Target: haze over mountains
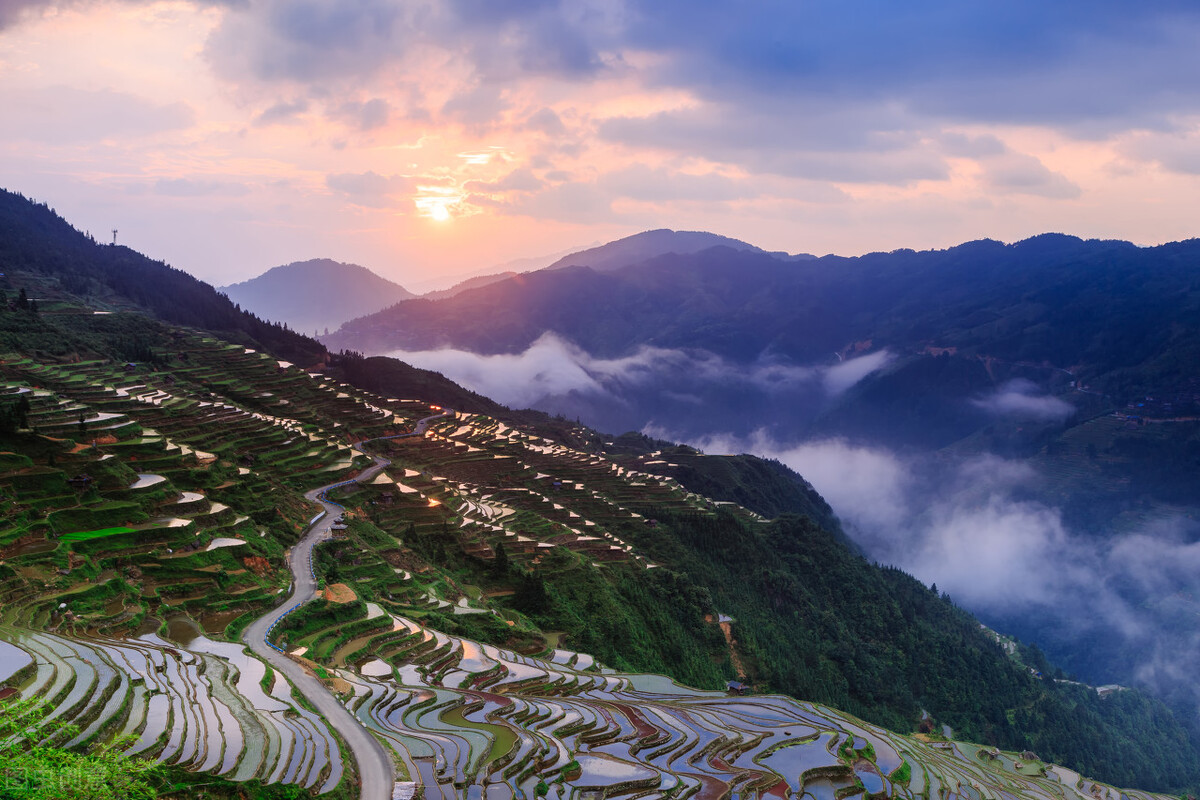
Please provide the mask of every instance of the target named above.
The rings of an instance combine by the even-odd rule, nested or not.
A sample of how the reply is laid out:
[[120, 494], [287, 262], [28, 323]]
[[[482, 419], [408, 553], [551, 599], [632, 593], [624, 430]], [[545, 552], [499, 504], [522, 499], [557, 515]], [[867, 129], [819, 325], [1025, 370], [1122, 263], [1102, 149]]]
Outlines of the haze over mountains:
[[[739, 240], [704, 232], [653, 230], [602, 245], [547, 257], [523, 259], [497, 266], [495, 270], [465, 277], [447, 288], [433, 289], [419, 295], [360, 265], [319, 258], [275, 267], [252, 279], [220, 288], [230, 299], [265, 319], [286, 324], [297, 330], [327, 335], [345, 322], [380, 311], [398, 302], [419, 297], [428, 300], [448, 299], [468, 290], [477, 289], [514, 278], [521, 274], [541, 270], [555, 270], [573, 266], [586, 266], [603, 273], [666, 254], [691, 254], [716, 246], [761, 253], [765, 251]], [[813, 256], [773, 253], [775, 257], [787, 260], [807, 260]]]
[[359, 265], [318, 258], [276, 267], [250, 280], [218, 288], [236, 303], [269, 320], [286, 323], [296, 330], [311, 333], [337, 327], [347, 320], [382, 309], [396, 302], [417, 296], [405, 288]]

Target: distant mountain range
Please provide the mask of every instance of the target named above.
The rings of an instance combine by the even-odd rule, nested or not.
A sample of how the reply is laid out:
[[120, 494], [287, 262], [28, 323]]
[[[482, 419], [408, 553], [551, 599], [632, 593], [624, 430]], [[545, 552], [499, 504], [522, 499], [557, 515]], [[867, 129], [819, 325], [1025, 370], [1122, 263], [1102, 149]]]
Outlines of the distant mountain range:
[[[545, 269], [553, 270], [576, 266], [589, 267], [598, 272], [610, 272], [668, 254], [689, 255], [715, 247], [723, 247], [738, 251], [767, 253], [762, 249], [741, 240], [702, 231], [675, 231], [667, 229], [657, 229], [643, 232], [608, 243], [564, 256]], [[809, 260], [816, 257], [808, 254], [790, 255], [785, 253], [770, 253], [781, 260]]]
[[[1190, 376], [1180, 351], [1200, 355], [1200, 296], [1197, 292], [1200, 239], [1143, 249], [1126, 242], [1087, 240], [1051, 233], [1009, 245], [985, 239], [941, 251], [876, 253], [856, 258], [778, 256], [738, 242], [698, 250], [670, 249], [671, 240], [699, 244], [724, 237], [653, 231], [565, 258], [545, 270], [499, 281], [434, 302], [416, 301], [353, 321], [327, 339], [328, 344], [373, 353], [453, 347], [485, 354], [521, 352], [549, 330], [598, 357], [620, 357], [640, 346], [701, 349], [741, 363], [769, 356], [808, 364], [885, 348], [906, 352], [938, 351], [1069, 368], [1082, 381], [1123, 395], [1139, 393], [1147, 381], [1160, 389], [1179, 390], [1189, 385]], [[641, 242], [655, 242], [659, 247], [642, 249]]]
[[[419, 297], [429, 300], [449, 299], [461, 293], [511, 279], [522, 273], [541, 270], [557, 270], [572, 266], [586, 266], [600, 272], [608, 272], [666, 254], [691, 254], [716, 246], [761, 253], [761, 249], [742, 241], [705, 232], [651, 230], [598, 246], [560, 256], [517, 260], [496, 268], [495, 272], [467, 277], [450, 287], [418, 295], [360, 265], [319, 258], [275, 267], [250, 280], [218, 288], [235, 302], [265, 319], [288, 324], [292, 329], [321, 335], [325, 329], [335, 330], [345, 322], [381, 311], [399, 302]], [[773, 253], [775, 257], [790, 260], [811, 259], [808, 255], [790, 256], [784, 253]]]
[[234, 302], [262, 317], [274, 321], [285, 322], [294, 329], [308, 333], [318, 333], [327, 328], [334, 328], [355, 317], [381, 310], [397, 302], [415, 297], [412, 292], [360, 265], [319, 258], [275, 267], [250, 280], [218, 288]]
[[[434, 301], [419, 298], [353, 321], [323, 340], [330, 348], [391, 355], [447, 375], [503, 402], [527, 405], [614, 432], [634, 430], [726, 451], [774, 455], [808, 476], [830, 500], [874, 558], [915, 569], [943, 561], [946, 579], [959, 576], [955, 596], [977, 592], [971, 608], [1001, 630], [1044, 643], [1053, 657], [1092, 681], [1153, 683], [1180, 708], [1197, 708], [1195, 682], [1171, 679], [1174, 648], [1200, 659], [1200, 585], [1193, 571], [1171, 572], [1200, 531], [1200, 239], [1142, 248], [1126, 242], [1047, 234], [1010, 244], [985, 239], [932, 251], [899, 250], [854, 257], [785, 257], [707, 234], [652, 231], [560, 259], [553, 266]], [[987, 569], [1043, 599], [1028, 605], [979, 590], [969, 553], [989, 545], [1006, 554]], [[1156, 554], [1144, 573], [1114, 555], [1124, 546]], [[1040, 572], [1047, 561], [1069, 565], [1077, 585]], [[1096, 586], [1104, 597], [1084, 609], [1077, 599]]]

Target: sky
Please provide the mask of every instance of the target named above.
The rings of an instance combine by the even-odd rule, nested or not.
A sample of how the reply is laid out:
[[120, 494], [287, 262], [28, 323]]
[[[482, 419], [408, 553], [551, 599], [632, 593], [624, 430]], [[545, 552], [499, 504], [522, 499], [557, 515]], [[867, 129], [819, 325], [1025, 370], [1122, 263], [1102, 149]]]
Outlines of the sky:
[[1200, 6], [1192, 2], [893, 0], [738, 2], [635, 0], [277, 0], [0, 1], [0, 185], [49, 204], [79, 228], [132, 247], [219, 285], [243, 280], [281, 263], [319, 257], [356, 262], [409, 286], [442, 285], [517, 258], [540, 256], [660, 227], [714, 231], [772, 250], [853, 255], [878, 250], [940, 248], [983, 236], [1012, 242], [1047, 230], [1150, 244], [1196, 236], [1200, 162]]

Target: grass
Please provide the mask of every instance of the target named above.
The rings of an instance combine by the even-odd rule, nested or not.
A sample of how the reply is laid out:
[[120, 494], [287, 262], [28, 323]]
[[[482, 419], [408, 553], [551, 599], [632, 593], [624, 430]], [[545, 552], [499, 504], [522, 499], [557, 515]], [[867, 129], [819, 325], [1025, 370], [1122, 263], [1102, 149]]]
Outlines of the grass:
[[126, 527], [110, 527], [91, 531], [74, 532], [65, 534], [60, 537], [62, 541], [72, 542], [90, 540], [120, 534], [136, 532], [134, 529]]

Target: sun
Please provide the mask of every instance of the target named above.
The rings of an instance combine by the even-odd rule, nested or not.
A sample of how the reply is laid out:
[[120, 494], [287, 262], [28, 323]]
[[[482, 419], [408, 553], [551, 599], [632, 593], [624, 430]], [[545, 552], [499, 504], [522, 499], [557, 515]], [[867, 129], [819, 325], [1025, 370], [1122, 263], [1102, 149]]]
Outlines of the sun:
[[435, 221], [440, 222], [448, 222], [451, 218], [451, 214], [448, 208], [442, 204], [432, 204], [428, 210], [428, 216]]

